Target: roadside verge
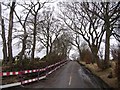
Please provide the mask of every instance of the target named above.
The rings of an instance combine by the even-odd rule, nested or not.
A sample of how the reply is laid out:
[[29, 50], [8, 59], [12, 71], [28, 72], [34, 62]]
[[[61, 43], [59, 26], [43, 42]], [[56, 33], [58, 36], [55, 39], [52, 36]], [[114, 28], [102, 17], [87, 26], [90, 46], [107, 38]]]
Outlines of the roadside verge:
[[[82, 63], [78, 61], [77, 61], [85, 70], [85, 71], [89, 73], [89, 72], [94, 76], [98, 79], [96, 80], [99, 80], [100, 83], [98, 84], [100, 84], [102, 88], [106, 88], [113, 89], [115, 87], [113, 87], [102, 78], [93, 71], [91, 71], [93, 70], [85, 65], [87, 64]], [[117, 88], [116, 86], [115, 88]]]

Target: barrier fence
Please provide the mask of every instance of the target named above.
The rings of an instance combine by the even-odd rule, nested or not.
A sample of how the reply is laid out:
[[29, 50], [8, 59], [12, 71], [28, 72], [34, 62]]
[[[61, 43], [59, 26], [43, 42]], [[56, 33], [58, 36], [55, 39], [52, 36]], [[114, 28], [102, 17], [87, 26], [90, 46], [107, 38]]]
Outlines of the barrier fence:
[[[18, 82], [9, 84], [1, 85], [0, 84], [0, 88], [6, 88], [15, 86], [22, 85], [33, 82], [38, 81], [42, 79], [44, 79], [50, 74], [62, 66], [68, 62], [65, 60], [58, 62], [54, 64], [47, 66], [46, 67], [41, 69], [28, 70], [13, 72], [0, 72], [0, 77], [5, 77], [18, 75], [17, 76], [19, 75], [20, 76], [20, 80]], [[34, 73], [34, 75], [32, 75], [32, 79], [24, 79], [28, 77], [28, 76], [26, 75], [31, 74]]]

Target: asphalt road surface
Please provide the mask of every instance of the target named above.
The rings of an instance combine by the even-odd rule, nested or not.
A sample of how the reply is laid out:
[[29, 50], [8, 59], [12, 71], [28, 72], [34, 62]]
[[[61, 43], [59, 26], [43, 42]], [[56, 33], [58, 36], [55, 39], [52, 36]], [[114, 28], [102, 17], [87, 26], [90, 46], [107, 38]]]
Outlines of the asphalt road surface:
[[65, 65], [61, 67], [61, 68], [54, 72], [50, 75], [46, 78], [48, 79], [37, 81], [39, 82], [35, 82], [28, 85], [25, 85], [24, 88], [107, 88], [107, 86], [102, 84], [104, 83], [102, 82], [97, 78], [94, 76], [82, 66], [75, 61], [71, 61], [69, 62]]

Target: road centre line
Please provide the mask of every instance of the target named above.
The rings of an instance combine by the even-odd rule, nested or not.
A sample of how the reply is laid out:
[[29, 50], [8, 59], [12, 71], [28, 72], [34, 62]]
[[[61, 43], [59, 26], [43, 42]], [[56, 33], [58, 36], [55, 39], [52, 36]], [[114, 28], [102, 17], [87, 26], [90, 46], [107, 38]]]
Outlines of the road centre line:
[[71, 85], [72, 79], [72, 74], [73, 68], [73, 64], [70, 66], [72, 67], [71, 70], [69, 81], [69, 87]]
[[70, 76], [69, 85], [70, 87], [71, 84], [72, 76]]

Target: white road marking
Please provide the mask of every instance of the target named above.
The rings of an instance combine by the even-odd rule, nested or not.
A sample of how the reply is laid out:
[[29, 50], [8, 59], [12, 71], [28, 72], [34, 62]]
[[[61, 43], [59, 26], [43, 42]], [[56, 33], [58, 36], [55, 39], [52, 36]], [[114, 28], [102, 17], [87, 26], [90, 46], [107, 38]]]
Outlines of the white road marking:
[[73, 63], [71, 66], [70, 78], [69, 81], [69, 87], [71, 85], [72, 79], [72, 75], [73, 67]]
[[73, 76], [70, 76], [69, 85], [70, 86], [71, 85], [72, 77]]

